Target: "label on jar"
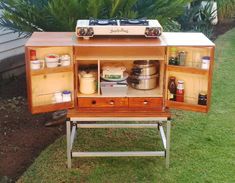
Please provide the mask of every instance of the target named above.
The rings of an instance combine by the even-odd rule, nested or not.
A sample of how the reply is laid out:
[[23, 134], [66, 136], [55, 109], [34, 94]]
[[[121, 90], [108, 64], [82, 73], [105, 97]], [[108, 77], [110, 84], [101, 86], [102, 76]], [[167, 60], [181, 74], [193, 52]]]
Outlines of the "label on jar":
[[174, 94], [171, 93], [169, 89], [168, 91], [168, 98], [169, 100], [173, 100], [174, 98]]

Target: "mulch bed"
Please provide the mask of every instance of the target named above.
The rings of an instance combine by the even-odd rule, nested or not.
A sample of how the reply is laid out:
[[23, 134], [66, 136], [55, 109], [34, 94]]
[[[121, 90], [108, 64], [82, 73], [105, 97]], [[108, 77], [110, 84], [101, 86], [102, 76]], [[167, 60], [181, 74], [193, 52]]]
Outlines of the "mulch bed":
[[51, 119], [51, 115], [49, 112], [48, 114], [32, 115], [28, 110], [28, 106], [26, 98], [26, 86], [25, 75], [19, 77], [8, 80], [1, 83], [0, 94], [0, 162], [0, 182], [15, 182], [24, 171], [32, 164], [34, 160], [40, 153], [44, 149], [49, 145], [54, 142], [57, 138], [65, 134], [65, 129], [64, 125], [60, 126], [50, 127], [45, 127], [45, 123]]
[[[65, 134], [65, 125], [59, 126], [49, 127], [45, 127], [45, 123], [51, 119], [51, 114], [31, 115], [28, 109], [27, 101], [26, 96], [26, 80], [24, 75], [19, 77], [11, 79], [7, 81], [0, 81], [0, 182], [15, 182], [26, 169], [32, 164], [34, 160], [40, 153], [44, 149], [49, 145], [54, 142], [57, 138]], [[213, 40], [219, 35], [223, 34], [227, 31], [235, 26], [235, 21], [223, 24], [218, 24], [215, 28]]]

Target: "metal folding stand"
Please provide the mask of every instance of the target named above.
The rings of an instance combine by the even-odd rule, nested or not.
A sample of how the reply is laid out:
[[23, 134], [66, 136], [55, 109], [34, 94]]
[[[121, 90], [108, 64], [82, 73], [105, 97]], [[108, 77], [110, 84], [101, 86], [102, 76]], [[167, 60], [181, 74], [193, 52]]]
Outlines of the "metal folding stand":
[[[70, 169], [72, 165], [72, 158], [75, 157], [124, 157], [153, 156], [160, 156], [165, 157], [166, 161], [166, 168], [169, 168], [170, 148], [170, 135], [171, 121], [164, 117], [137, 117], [139, 118], [133, 117], [101, 117], [103, 118], [95, 117], [81, 117], [83, 118], [76, 117], [72, 117], [66, 122], [67, 140], [67, 164]], [[159, 151], [137, 151], [115, 152], [73, 152], [72, 150], [77, 131], [80, 128], [157, 128], [160, 133], [164, 149], [165, 150]], [[119, 121], [119, 122], [123, 121], [124, 122], [131, 121], [152, 122], [150, 125], [150, 123], [132, 124], [134, 123], [116, 124], [112, 124], [102, 123], [104, 124], [96, 123], [95, 124], [87, 123], [85, 124], [84, 122], [90, 122], [92, 121], [101, 122]], [[166, 136], [164, 131], [163, 124], [166, 121]], [[78, 123], [82, 121], [83, 123]]]

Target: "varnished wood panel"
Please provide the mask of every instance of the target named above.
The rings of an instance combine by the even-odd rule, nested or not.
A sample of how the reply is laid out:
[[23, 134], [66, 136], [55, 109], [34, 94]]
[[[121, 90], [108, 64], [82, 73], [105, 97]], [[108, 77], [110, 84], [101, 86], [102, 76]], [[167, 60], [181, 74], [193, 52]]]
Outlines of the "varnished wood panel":
[[73, 46], [74, 44], [73, 38], [74, 32], [34, 32], [27, 42], [26, 45], [27, 47], [32, 46], [36, 47], [45, 46], [56, 46], [54, 47], [60, 46], [58, 47], [65, 46]]
[[146, 48], [142, 47], [123, 47], [119, 46], [121, 47], [76, 47], [75, 50], [76, 60], [95, 60], [93, 59], [102, 60], [133, 60], [137, 59], [141, 60], [145, 59], [150, 60], [150, 59], [155, 60], [165, 60], [165, 47], [150, 47]]
[[137, 107], [143, 108], [147, 108], [162, 107], [163, 101], [163, 99], [161, 98], [151, 98], [145, 97], [142, 97], [138, 98], [129, 98], [129, 107], [133, 107], [136, 108], [134, 107], [139, 108]]
[[171, 72], [171, 71], [176, 72], [181, 72], [185, 73], [198, 74], [205, 75], [209, 74], [209, 70], [194, 68], [194, 67], [178, 66], [168, 65], [167, 68], [167, 70]]
[[127, 107], [128, 105], [128, 98], [116, 98], [108, 97], [106, 98], [79, 98], [78, 101], [78, 107], [83, 107], [97, 108], [113, 107], [111, 108], [120, 107]]
[[76, 47], [146, 47], [144, 48], [151, 47], [157, 47], [166, 46], [165, 40], [161, 37], [157, 38], [150, 38], [150, 39], [143, 37], [134, 37], [130, 38], [122, 37], [113, 37], [106, 36], [102, 37], [98, 37], [92, 38], [88, 40], [81, 38], [79, 38], [73, 37], [74, 45]]
[[69, 72], [73, 72], [73, 68], [71, 63], [71, 66], [66, 66], [51, 68], [47, 68], [36, 70], [31, 70], [31, 74], [32, 76], [39, 75], [43, 75], [52, 73], [56, 73]]
[[89, 117], [87, 116], [94, 117], [166, 117], [170, 118], [171, 116], [170, 112], [166, 110], [167, 111], [153, 111], [155, 110], [147, 111], [127, 111], [129, 110], [123, 111], [93, 111], [93, 110], [81, 112], [82, 111], [72, 110], [68, 110], [67, 118], [74, 117]]
[[31, 81], [32, 81], [31, 85], [32, 89], [32, 106], [35, 107], [35, 106], [48, 105], [53, 103], [53, 99], [54, 93], [59, 92], [61, 92], [65, 90], [68, 90], [72, 92], [72, 99], [74, 95], [74, 93], [73, 72], [62, 72], [64, 73], [59, 73], [40, 75], [32, 76]]
[[46, 112], [50, 112], [59, 110], [68, 109], [74, 108], [74, 103], [72, 102], [63, 102], [65, 103], [50, 104], [46, 105], [36, 106], [32, 107], [32, 113], [34, 114]]
[[208, 112], [208, 110], [207, 106], [200, 105], [194, 104], [185, 103], [181, 102], [171, 101], [167, 100], [169, 101], [166, 101], [166, 106], [170, 108], [174, 108], [178, 109], [191, 111], [202, 112]]

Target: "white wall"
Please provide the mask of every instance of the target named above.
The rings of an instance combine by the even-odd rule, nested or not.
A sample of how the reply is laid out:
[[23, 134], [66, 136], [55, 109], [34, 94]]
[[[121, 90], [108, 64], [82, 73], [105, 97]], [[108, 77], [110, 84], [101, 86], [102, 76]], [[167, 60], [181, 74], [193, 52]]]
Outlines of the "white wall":
[[[14, 33], [13, 31], [6, 31], [0, 30], [0, 62], [4, 59], [5, 59], [12, 56], [18, 55], [24, 53], [24, 45], [27, 39], [23, 38], [22, 36], [20, 37], [19, 38], [18, 33]], [[0, 17], [1, 15], [1, 9], [0, 11]]]

